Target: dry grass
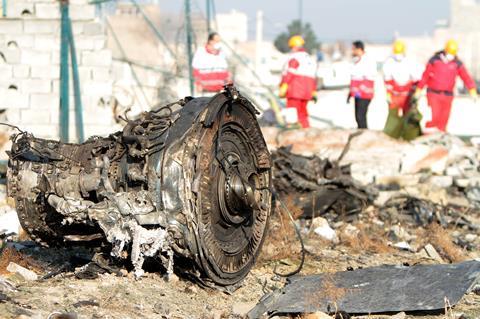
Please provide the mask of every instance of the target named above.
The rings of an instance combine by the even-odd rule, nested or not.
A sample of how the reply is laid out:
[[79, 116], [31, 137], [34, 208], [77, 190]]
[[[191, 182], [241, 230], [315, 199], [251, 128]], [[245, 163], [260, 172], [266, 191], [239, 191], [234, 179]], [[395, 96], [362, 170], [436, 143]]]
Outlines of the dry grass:
[[[299, 256], [301, 248], [293, 225], [290, 218], [281, 205], [277, 204], [275, 212], [271, 218], [268, 234], [260, 256], [258, 261], [265, 263], [265, 262], [278, 261], [284, 259], [291, 259], [292, 257]], [[284, 203], [294, 219], [296, 219], [304, 213], [301, 208], [295, 205], [294, 198], [289, 196], [285, 199]]]
[[21, 253], [14, 248], [10, 247], [6, 247], [1, 251], [0, 260], [0, 275], [5, 275], [10, 274], [6, 269], [11, 261], [21, 266], [29, 269], [33, 271], [38, 273], [44, 270], [42, 266], [32, 258]]
[[427, 235], [426, 237], [431, 244], [438, 250], [441, 256], [451, 262], [458, 262], [465, 261], [468, 257], [465, 251], [460, 248], [454, 244], [450, 235], [448, 231], [441, 226], [437, 224], [431, 224], [427, 229]]
[[350, 248], [352, 253], [356, 253], [358, 254], [366, 251], [374, 253], [385, 254], [390, 253], [395, 250], [388, 245], [388, 240], [384, 231], [373, 227], [367, 227], [364, 225], [360, 224], [357, 225], [358, 233], [353, 235], [347, 234], [345, 233], [344, 229], [341, 230], [340, 235], [340, 242], [344, 245]]
[[[308, 304], [315, 305], [318, 309], [325, 305], [326, 302], [331, 305], [335, 306], [335, 309], [330, 309], [330, 313], [336, 313], [331, 317], [336, 317], [337, 313], [340, 314], [337, 309], [337, 305], [341, 300], [351, 289], [343, 288], [338, 286], [333, 273], [326, 273], [322, 282], [322, 288], [317, 290], [313, 293], [305, 293], [305, 299], [308, 300]], [[303, 318], [305, 319], [310, 318], [325, 318], [325, 314], [321, 317], [314, 313], [312, 314], [305, 314]]]

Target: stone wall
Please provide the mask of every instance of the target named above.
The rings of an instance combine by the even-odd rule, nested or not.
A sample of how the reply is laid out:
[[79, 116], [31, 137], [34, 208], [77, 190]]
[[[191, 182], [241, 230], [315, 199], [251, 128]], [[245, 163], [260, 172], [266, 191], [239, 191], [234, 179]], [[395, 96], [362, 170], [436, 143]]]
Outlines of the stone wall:
[[[0, 20], [0, 110], [5, 110], [6, 121], [31, 132], [40, 137], [58, 138], [59, 126], [60, 24], [59, 0], [7, 0], [7, 17]], [[75, 41], [84, 110], [85, 136], [110, 134], [116, 128], [110, 103], [113, 88], [112, 65], [112, 53], [106, 46], [106, 35], [104, 25], [95, 19], [95, 6], [87, 4], [87, 0], [70, 0], [70, 13]], [[75, 141], [74, 105], [72, 81], [70, 81], [70, 138]]]

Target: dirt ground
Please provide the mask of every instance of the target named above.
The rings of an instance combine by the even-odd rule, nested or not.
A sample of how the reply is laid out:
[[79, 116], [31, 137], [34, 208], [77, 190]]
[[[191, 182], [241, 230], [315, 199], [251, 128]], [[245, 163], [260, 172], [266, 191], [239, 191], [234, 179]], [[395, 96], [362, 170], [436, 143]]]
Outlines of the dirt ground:
[[[286, 273], [295, 269], [300, 259], [300, 246], [292, 227], [283, 215], [276, 215], [272, 219], [269, 235], [257, 263], [240, 288], [231, 295], [211, 289], [205, 289], [190, 281], [174, 276], [169, 282], [159, 272], [149, 272], [138, 281], [128, 274], [123, 277], [105, 273], [94, 279], [77, 279], [72, 272], [63, 273], [47, 280], [26, 281], [16, 275], [7, 277], [17, 288], [6, 294], [7, 298], [0, 299], [0, 318], [47, 318], [54, 312], [73, 313], [82, 318], [241, 318], [243, 313], [255, 305], [264, 293], [283, 286], [284, 279], [274, 274], [274, 269], [281, 273]], [[346, 225], [338, 222], [335, 228], [339, 238], [339, 243], [325, 241], [313, 233], [304, 233], [306, 258], [301, 274], [342, 271], [346, 269], [391, 264], [399, 264], [438, 263], [422, 254], [392, 248], [388, 235], [391, 227], [372, 219], [373, 211], [361, 217], [359, 221]], [[74, 255], [88, 254], [88, 250], [62, 249], [47, 249], [34, 246], [18, 247], [20, 253], [9, 243], [9, 248], [5, 249], [0, 259], [0, 276], [5, 275], [4, 269], [6, 261], [13, 261], [41, 274], [55, 269]], [[466, 260], [480, 257], [479, 249], [466, 251], [453, 244], [450, 236], [454, 230], [445, 230], [437, 225], [426, 229], [419, 228], [406, 230], [417, 238], [411, 243], [420, 247], [428, 242], [435, 246], [445, 262]], [[451, 310], [428, 315], [419, 313], [407, 314], [406, 318], [438, 319], [443, 318], [480, 318], [480, 296], [470, 292]], [[366, 318], [389, 318], [391, 315], [362, 316]], [[352, 233], [352, 225], [357, 231]]]

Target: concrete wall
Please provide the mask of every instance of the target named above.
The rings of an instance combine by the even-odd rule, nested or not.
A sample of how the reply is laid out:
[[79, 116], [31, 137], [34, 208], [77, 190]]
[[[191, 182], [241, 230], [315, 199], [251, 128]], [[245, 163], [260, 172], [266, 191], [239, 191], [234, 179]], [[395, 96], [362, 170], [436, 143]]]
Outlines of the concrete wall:
[[[59, 0], [7, 0], [7, 17], [0, 20], [0, 110], [5, 110], [6, 121], [31, 132], [40, 137], [57, 138], [59, 129], [60, 19]], [[115, 127], [110, 102], [113, 89], [112, 66], [112, 53], [106, 46], [106, 38], [104, 26], [95, 19], [95, 6], [87, 4], [87, 0], [70, 0], [70, 13], [76, 45], [84, 113], [85, 130], [86, 136], [109, 134]], [[71, 138], [75, 141], [73, 89], [70, 85]]]
[[480, 31], [480, 1], [476, 0], [451, 0], [451, 9], [450, 28], [455, 32], [461, 32]]

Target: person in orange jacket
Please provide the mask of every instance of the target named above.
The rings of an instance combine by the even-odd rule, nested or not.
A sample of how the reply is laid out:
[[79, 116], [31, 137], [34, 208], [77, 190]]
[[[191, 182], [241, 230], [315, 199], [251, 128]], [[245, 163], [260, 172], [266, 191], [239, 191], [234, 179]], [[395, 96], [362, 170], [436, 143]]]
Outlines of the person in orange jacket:
[[310, 127], [307, 105], [310, 100], [317, 101], [316, 88], [317, 84], [316, 79], [316, 64], [313, 58], [305, 51], [304, 46], [305, 42], [302, 36], [296, 35], [289, 39], [289, 46], [291, 50], [284, 68], [280, 85], [279, 96], [287, 99], [286, 108], [296, 108], [298, 121], [301, 125], [303, 129]]
[[460, 76], [473, 99], [477, 100], [477, 91], [475, 83], [463, 64], [457, 56], [458, 48], [458, 43], [454, 40], [449, 40], [442, 51], [435, 53], [428, 63], [414, 95], [415, 99], [419, 98], [423, 88], [427, 86], [427, 100], [432, 112], [432, 117], [431, 121], [427, 122], [425, 132], [439, 130], [445, 132], [449, 118], [454, 95], [454, 89], [457, 76]]

